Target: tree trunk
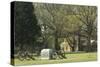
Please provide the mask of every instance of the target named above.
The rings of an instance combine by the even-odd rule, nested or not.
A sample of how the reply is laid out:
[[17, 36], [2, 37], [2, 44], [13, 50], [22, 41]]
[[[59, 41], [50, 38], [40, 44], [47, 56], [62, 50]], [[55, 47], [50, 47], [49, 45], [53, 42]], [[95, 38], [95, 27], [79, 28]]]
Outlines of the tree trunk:
[[73, 41], [74, 47], [74, 51], [77, 52], [78, 50], [78, 40], [77, 39], [78, 37], [74, 35], [74, 43]]
[[87, 52], [90, 52], [91, 50], [91, 41], [90, 43], [91, 38], [92, 37], [88, 36], [87, 41]]
[[79, 51], [82, 51], [83, 50], [81, 42], [81, 37], [82, 36], [78, 35], [78, 45]]
[[58, 43], [58, 36], [56, 31], [55, 36], [55, 50], [59, 50], [60, 48], [59, 44]]

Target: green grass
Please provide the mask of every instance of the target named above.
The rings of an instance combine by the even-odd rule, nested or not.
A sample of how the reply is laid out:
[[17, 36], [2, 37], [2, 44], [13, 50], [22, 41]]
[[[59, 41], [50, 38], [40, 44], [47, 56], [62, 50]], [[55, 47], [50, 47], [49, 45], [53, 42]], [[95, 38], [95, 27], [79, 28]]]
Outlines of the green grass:
[[73, 54], [75, 53], [70, 54], [66, 54], [67, 59], [66, 57], [66, 59], [62, 59], [50, 60], [41, 60], [40, 57], [36, 57], [38, 58], [35, 60], [31, 60], [27, 61], [29, 60], [20, 61], [19, 59], [15, 59], [15, 61], [14, 59], [15, 65], [30, 65], [34, 64], [32, 65], [36, 64], [34, 65], [39, 64], [49, 64], [62, 63], [76, 62], [92, 61], [96, 61], [97, 59], [97, 53], [95, 52], [93, 53], [77, 53]]

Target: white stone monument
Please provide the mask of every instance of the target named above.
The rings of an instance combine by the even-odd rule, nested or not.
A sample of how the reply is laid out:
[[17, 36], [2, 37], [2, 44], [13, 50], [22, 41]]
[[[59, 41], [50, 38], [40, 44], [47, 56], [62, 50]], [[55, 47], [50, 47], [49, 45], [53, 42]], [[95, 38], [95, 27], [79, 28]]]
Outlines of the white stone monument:
[[53, 51], [52, 49], [42, 49], [41, 52], [41, 59], [51, 59]]

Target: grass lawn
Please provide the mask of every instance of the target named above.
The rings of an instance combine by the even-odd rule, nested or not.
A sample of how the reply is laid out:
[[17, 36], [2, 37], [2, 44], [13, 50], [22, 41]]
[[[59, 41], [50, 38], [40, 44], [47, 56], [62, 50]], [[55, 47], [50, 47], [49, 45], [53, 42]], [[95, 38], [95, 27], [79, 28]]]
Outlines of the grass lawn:
[[62, 59], [50, 60], [41, 60], [39, 56], [37, 60], [28, 60], [20, 61], [19, 59], [15, 59], [14, 61], [16, 66], [17, 65], [30, 65], [34, 64], [32, 65], [36, 64], [34, 65], [39, 64], [50, 64], [63, 63], [75, 62], [79, 62], [90, 61], [96, 61], [97, 59], [97, 53], [95, 52], [91, 53], [78, 53], [66, 54], [67, 59], [66, 57], [66, 59]]

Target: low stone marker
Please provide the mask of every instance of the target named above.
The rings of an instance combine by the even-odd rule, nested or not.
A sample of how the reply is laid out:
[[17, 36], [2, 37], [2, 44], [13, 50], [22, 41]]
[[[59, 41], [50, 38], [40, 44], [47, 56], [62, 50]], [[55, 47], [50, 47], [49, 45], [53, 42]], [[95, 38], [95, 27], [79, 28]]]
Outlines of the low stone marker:
[[48, 59], [48, 60], [52, 58], [52, 56], [53, 50], [51, 49], [42, 49], [41, 52], [41, 59]]

